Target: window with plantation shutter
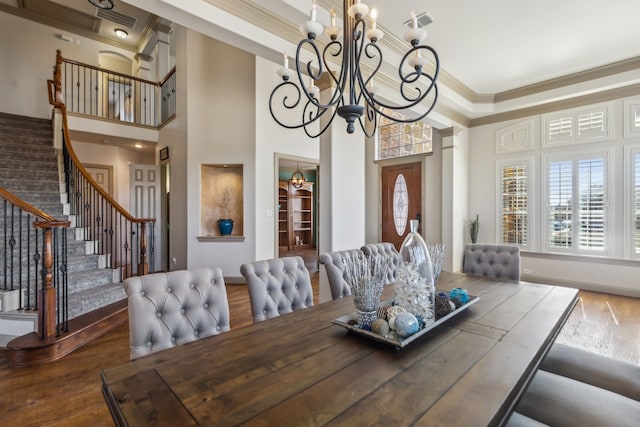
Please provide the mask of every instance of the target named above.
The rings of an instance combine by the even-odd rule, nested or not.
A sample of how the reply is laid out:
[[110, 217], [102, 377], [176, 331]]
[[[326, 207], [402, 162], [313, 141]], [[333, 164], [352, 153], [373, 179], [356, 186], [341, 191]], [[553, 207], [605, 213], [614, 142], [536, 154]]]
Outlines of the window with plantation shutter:
[[543, 147], [575, 144], [586, 142], [604, 141], [610, 139], [611, 106], [608, 102], [604, 104], [593, 105], [585, 109], [566, 110], [560, 113], [556, 112], [543, 115], [544, 136]]
[[548, 204], [548, 240], [549, 246], [559, 248], [572, 248], [573, 196], [573, 186], [572, 161], [557, 161], [549, 163], [548, 170]]
[[579, 222], [578, 224], [579, 247], [583, 250], [590, 250], [603, 251], [605, 246], [605, 162], [603, 158], [579, 160], [577, 163], [578, 175], [578, 205], [577, 209]]
[[632, 162], [632, 172], [631, 170], [632, 178], [632, 209], [631, 216], [633, 235], [633, 253], [636, 257], [640, 257], [640, 150], [633, 153]]
[[552, 250], [581, 253], [597, 253], [604, 254], [606, 249], [607, 195], [607, 155], [595, 155], [572, 159], [552, 160], [547, 163], [547, 245]]
[[529, 206], [528, 199], [529, 187], [528, 183], [529, 179], [529, 167], [527, 162], [518, 163], [500, 166], [500, 180], [499, 184], [501, 191], [501, 222], [500, 226], [502, 243], [513, 244], [525, 247], [528, 245], [529, 224], [529, 216], [528, 212]]
[[549, 120], [547, 127], [547, 142], [552, 143], [572, 140], [573, 134], [573, 118], [569, 116], [563, 117], [556, 118]]
[[585, 138], [598, 137], [604, 134], [605, 130], [605, 123], [604, 110], [595, 111], [579, 114], [577, 123], [578, 127], [578, 138]]

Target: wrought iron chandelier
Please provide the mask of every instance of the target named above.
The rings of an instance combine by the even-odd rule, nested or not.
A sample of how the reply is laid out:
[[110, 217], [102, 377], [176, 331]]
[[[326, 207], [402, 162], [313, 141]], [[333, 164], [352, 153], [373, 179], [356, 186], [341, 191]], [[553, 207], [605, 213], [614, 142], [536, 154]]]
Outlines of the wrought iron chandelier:
[[88, 0], [91, 4], [100, 9], [108, 10], [113, 8], [114, 6], [113, 0]]
[[298, 161], [296, 170], [292, 173], [290, 180], [295, 189], [299, 189], [305, 184], [306, 180], [303, 173], [302, 172], [299, 167], [299, 163]]
[[[377, 42], [385, 35], [376, 25], [377, 12], [374, 8], [370, 16], [372, 23], [368, 30], [365, 18], [369, 12], [369, 7], [358, 0], [343, 0], [344, 31], [336, 25], [335, 9], [330, 10], [331, 23], [324, 33], [331, 39], [320, 54], [316, 39], [325, 28], [316, 20], [316, 2], [313, 0], [310, 19], [302, 24], [300, 29], [305, 37], [298, 44], [295, 57], [295, 71], [288, 67], [288, 56], [284, 52], [284, 66], [277, 72], [283, 81], [276, 86], [270, 95], [269, 106], [272, 117], [280, 125], [289, 129], [303, 128], [308, 136], [314, 138], [323, 133], [331, 124], [336, 114], [346, 120], [348, 133], [354, 133], [354, 124], [357, 120], [368, 138], [374, 135], [380, 115], [394, 122], [413, 123], [426, 117], [434, 109], [438, 96], [437, 79], [440, 65], [438, 55], [432, 47], [419, 44], [426, 36], [426, 31], [417, 25], [417, 19], [413, 12], [410, 27], [403, 38], [411, 45], [402, 58], [398, 67], [398, 92], [404, 101], [402, 105], [387, 103], [375, 95], [380, 89], [374, 85], [374, 78], [382, 66], [382, 52]], [[325, 102], [321, 102], [319, 87], [315, 84], [325, 71], [335, 85]], [[301, 51], [309, 49], [313, 58], [305, 64], [301, 62]], [[326, 114], [329, 119], [318, 126], [318, 133], [309, 126]], [[291, 111], [301, 114], [301, 120], [290, 124]], [[339, 71], [331, 70], [332, 58], [341, 62]], [[433, 65], [433, 71], [430, 75], [426, 69], [430, 60]], [[306, 70], [308, 85], [303, 77], [302, 69]], [[343, 36], [342, 42], [337, 40], [342, 32]], [[296, 73], [297, 81], [291, 80]], [[427, 110], [420, 112], [421, 107]]]

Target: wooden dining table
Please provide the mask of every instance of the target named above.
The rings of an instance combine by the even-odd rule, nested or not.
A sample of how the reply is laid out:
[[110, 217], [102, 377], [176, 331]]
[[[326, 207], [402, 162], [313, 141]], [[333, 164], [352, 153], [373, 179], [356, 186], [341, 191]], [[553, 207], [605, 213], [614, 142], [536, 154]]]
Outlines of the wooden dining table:
[[[332, 323], [333, 319], [355, 311], [352, 297], [346, 297], [150, 355], [101, 370], [103, 393], [116, 425], [224, 426], [229, 425], [267, 426], [303, 425], [380, 426], [483, 426], [504, 424], [577, 301], [577, 289], [533, 283], [503, 281], [468, 275], [443, 272], [438, 281], [438, 290], [446, 291], [459, 286], [480, 300], [401, 349], [368, 338]], [[393, 297], [393, 286], [386, 286], [384, 298]]]

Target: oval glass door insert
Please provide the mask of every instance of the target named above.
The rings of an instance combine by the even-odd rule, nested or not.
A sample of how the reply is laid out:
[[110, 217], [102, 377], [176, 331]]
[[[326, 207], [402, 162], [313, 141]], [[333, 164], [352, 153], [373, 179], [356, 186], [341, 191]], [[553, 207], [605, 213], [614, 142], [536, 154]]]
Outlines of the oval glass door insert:
[[395, 229], [398, 235], [401, 236], [405, 233], [408, 219], [408, 208], [409, 204], [408, 195], [408, 191], [405, 178], [404, 178], [403, 174], [399, 174], [396, 179], [393, 194], [393, 214]]

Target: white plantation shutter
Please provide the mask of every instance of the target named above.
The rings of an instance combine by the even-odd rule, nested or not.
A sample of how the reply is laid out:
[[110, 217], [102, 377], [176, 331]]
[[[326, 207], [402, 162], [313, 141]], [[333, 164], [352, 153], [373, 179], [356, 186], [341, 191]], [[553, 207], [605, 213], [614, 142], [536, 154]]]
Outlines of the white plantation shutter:
[[528, 245], [528, 181], [529, 177], [527, 164], [513, 165], [501, 167], [501, 236], [502, 242], [524, 246]]
[[550, 143], [558, 142], [562, 141], [571, 140], [573, 136], [573, 118], [570, 116], [566, 116], [564, 117], [560, 117], [549, 120], [547, 126], [547, 142]]
[[574, 159], [553, 160], [548, 162], [547, 173], [547, 244], [550, 249], [567, 252], [604, 254], [606, 249], [607, 199], [607, 156], [599, 154], [590, 157], [584, 156]]
[[578, 117], [578, 130], [577, 135], [579, 139], [586, 138], [600, 137], [606, 134], [605, 117], [605, 111], [603, 110], [579, 114]]
[[548, 192], [547, 196], [548, 216], [548, 223], [547, 238], [549, 246], [559, 248], [568, 248], [572, 247], [573, 204], [573, 161], [562, 161], [550, 162], [548, 168]]
[[611, 133], [609, 128], [609, 124], [611, 120], [612, 108], [610, 103], [606, 103], [591, 106], [584, 108], [551, 113], [543, 115], [544, 122], [544, 135], [543, 146], [555, 146], [575, 144], [586, 142], [606, 141], [611, 139]]
[[578, 174], [578, 217], [579, 223], [575, 225], [580, 227], [578, 231], [580, 249], [587, 250], [603, 251], [605, 246], [605, 158], [590, 159], [580, 160], [577, 162]]
[[632, 189], [632, 197], [633, 201], [632, 206], [632, 228], [634, 237], [633, 241], [634, 255], [640, 255], [640, 152], [636, 152], [633, 156], [632, 167], [632, 172], [631, 170], [633, 184]]

